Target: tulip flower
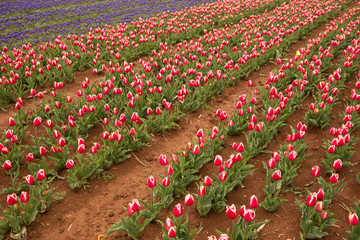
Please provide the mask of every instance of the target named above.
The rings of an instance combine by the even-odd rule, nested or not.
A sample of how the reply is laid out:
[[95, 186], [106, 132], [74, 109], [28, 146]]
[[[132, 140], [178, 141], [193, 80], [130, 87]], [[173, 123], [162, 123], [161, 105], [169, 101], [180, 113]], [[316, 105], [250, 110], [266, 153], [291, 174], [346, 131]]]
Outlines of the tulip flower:
[[3, 169], [7, 171], [12, 169], [12, 162], [10, 160], [6, 160], [3, 165]]
[[44, 169], [40, 169], [37, 174], [36, 177], [38, 181], [41, 181], [46, 178], [46, 174]]
[[321, 200], [319, 201], [323, 200], [324, 196], [324, 190], [321, 188], [319, 188], [316, 194], [317, 200]]
[[336, 161], [335, 159], [332, 165], [332, 168], [337, 171], [341, 169], [342, 165], [342, 161], [340, 159], [336, 159]]
[[159, 160], [160, 165], [162, 166], [166, 166], [168, 163], [168, 159], [166, 155], [161, 154], [158, 160]]
[[10, 206], [12, 206], [16, 204], [18, 200], [17, 195], [15, 193], [11, 193], [13, 194], [7, 195], [7, 204]]
[[206, 176], [204, 178], [204, 185], [207, 186], [211, 186], [212, 185], [212, 181], [210, 177]]
[[205, 186], [200, 186], [198, 190], [198, 194], [199, 196], [203, 196], [206, 195], [206, 190]]
[[227, 176], [227, 172], [226, 171], [222, 171], [219, 175], [219, 180], [221, 181], [225, 181]]
[[296, 151], [291, 151], [288, 156], [288, 158], [291, 162], [292, 161], [296, 160], [297, 156], [297, 155]]
[[25, 181], [28, 185], [30, 185], [34, 184], [34, 177], [32, 175], [28, 175], [24, 177]]
[[42, 156], [46, 155], [47, 152], [45, 148], [41, 146], [39, 149], [39, 155]]
[[359, 221], [358, 217], [356, 213], [350, 213], [349, 211], [348, 217], [348, 221], [350, 225], [354, 225], [353, 226], [358, 224], [359, 222]]
[[167, 171], [167, 175], [169, 175], [169, 176], [173, 174], [174, 172], [174, 171], [171, 165], [169, 165]]
[[8, 120], [8, 126], [11, 127], [15, 125], [15, 121], [11, 116]]
[[181, 204], [180, 203], [176, 205], [175, 206], [173, 212], [174, 216], [178, 217], [181, 216], [182, 216], [183, 212], [183, 208]]
[[187, 194], [184, 199], [184, 204], [187, 206], [192, 206], [192, 205], [194, 202], [194, 198], [191, 194]]
[[176, 163], [179, 161], [177, 155], [176, 154], [172, 154], [171, 157], [173, 162]]
[[20, 197], [20, 201], [23, 203], [27, 203], [29, 200], [29, 196], [28, 192], [22, 191]]
[[77, 152], [81, 154], [85, 152], [85, 145], [84, 144], [80, 144], [79, 146], [78, 144]]
[[275, 170], [272, 176], [272, 178], [276, 181], [280, 180], [282, 176], [281, 171], [280, 170], [276, 170], [276, 172]]
[[154, 177], [153, 176], [149, 176], [151, 177], [148, 177], [147, 184], [149, 188], [154, 188], [156, 185], [156, 181]]
[[323, 202], [321, 201], [319, 202], [317, 202], [316, 206], [316, 210], [317, 212], [321, 212], [323, 209]]
[[222, 156], [220, 155], [216, 155], [215, 158], [214, 163], [217, 167], [218, 166], [222, 165], [223, 161]]
[[221, 234], [217, 240], [230, 240], [230, 239], [227, 234]]
[[251, 209], [247, 209], [244, 213], [244, 218], [246, 222], [250, 222], [254, 220], [255, 216], [255, 211], [254, 211]]
[[33, 125], [36, 127], [41, 125], [42, 120], [41, 117], [36, 117], [33, 121]]
[[162, 184], [164, 187], [168, 187], [170, 184], [170, 179], [167, 177], [165, 177], [162, 182]]
[[273, 169], [274, 168], [276, 163], [274, 158], [271, 158], [269, 161], [268, 159], [267, 166], [269, 169]]
[[72, 169], [73, 168], [75, 164], [73, 160], [72, 159], [68, 159], [66, 163], [66, 168], [68, 169]]
[[132, 210], [133, 212], [137, 212], [140, 211], [140, 203], [137, 199], [133, 199], [132, 202]]
[[226, 214], [228, 218], [232, 220], [236, 218], [237, 216], [236, 206], [233, 204], [230, 206], [226, 206]]
[[322, 212], [320, 216], [322, 219], [326, 219], [328, 215], [328, 213], [326, 212]]
[[172, 226], [171, 226], [168, 232], [168, 237], [170, 238], [174, 238], [176, 236], [176, 232], [174, 227]]
[[320, 169], [316, 164], [314, 167], [313, 165], [311, 172], [314, 177], [318, 177], [320, 174]]
[[330, 180], [330, 182], [334, 184], [334, 183], [338, 182], [339, 178], [339, 175], [335, 173], [333, 173], [329, 180]]
[[308, 197], [306, 201], [307, 206], [311, 207], [315, 206], [315, 205], [317, 201], [317, 194], [315, 193], [311, 193]]
[[253, 194], [250, 198], [249, 203], [249, 207], [253, 209], [257, 208], [258, 206], [258, 200], [256, 196], [254, 195]]

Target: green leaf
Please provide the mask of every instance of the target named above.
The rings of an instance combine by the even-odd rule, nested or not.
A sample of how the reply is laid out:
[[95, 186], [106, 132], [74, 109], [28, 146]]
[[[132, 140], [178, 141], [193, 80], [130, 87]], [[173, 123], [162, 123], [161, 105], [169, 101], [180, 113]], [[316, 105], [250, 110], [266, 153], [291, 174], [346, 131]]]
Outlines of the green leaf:
[[3, 234], [7, 233], [10, 229], [10, 227], [8, 221], [2, 220], [0, 220], [0, 233]]
[[114, 224], [108, 229], [108, 230], [105, 236], [106, 237], [107, 237], [112, 233], [116, 231], [125, 231], [125, 229], [123, 223], [124, 222], [118, 222]]

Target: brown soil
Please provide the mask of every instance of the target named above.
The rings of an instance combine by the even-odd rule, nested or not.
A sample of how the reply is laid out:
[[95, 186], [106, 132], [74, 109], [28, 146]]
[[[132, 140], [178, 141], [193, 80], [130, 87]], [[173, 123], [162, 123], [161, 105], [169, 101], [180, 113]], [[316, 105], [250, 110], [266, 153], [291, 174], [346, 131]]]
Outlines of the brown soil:
[[[213, 97], [207, 104], [211, 110], [199, 109], [180, 119], [178, 123], [180, 127], [169, 132], [155, 134], [150, 147], [146, 147], [134, 153], [146, 166], [141, 165], [133, 156], [121, 164], [112, 166], [105, 174], [114, 176], [111, 180], [95, 179], [90, 182], [91, 187], [84, 190], [73, 191], [68, 186], [67, 181], [57, 180], [53, 184], [57, 192], [65, 192], [66, 196], [61, 201], [53, 202], [50, 209], [47, 213], [38, 215], [35, 221], [27, 229], [29, 239], [45, 240], [52, 239], [97, 239], [100, 235], [105, 234], [109, 227], [127, 214], [123, 207], [136, 198], [150, 201], [150, 192], [146, 184], [146, 180], [149, 175], [159, 176], [163, 170], [159, 165], [157, 159], [160, 154], [170, 154], [184, 149], [186, 143], [195, 136], [196, 131], [201, 128], [209, 129], [216, 125], [218, 121], [215, 117], [215, 111], [220, 105], [223, 110], [230, 112], [234, 110], [238, 96], [242, 94], [249, 94], [264, 83], [268, 73], [279, 66], [271, 62], [266, 64], [258, 71], [254, 72], [244, 81], [238, 82], [235, 86], [227, 88], [221, 95]], [[271, 220], [259, 234], [259, 239], [299, 239], [301, 213], [295, 202], [295, 198], [304, 201], [305, 195], [296, 195], [293, 190], [286, 193], [281, 193], [280, 197], [288, 199], [275, 213], [269, 213], [259, 207], [256, 212], [256, 221]], [[328, 134], [330, 127], [339, 125], [338, 114], [344, 111], [344, 100], [356, 82], [355, 75], [346, 84], [347, 88], [341, 94], [342, 102], [334, 107], [333, 116], [329, 126], [323, 130], [309, 129], [304, 137], [309, 146], [306, 152], [313, 154], [304, 160], [293, 183], [294, 188], [302, 189], [314, 180], [310, 172], [312, 166], [316, 164], [322, 166], [321, 159], [325, 156], [325, 152], [322, 148], [324, 140], [328, 138]], [[345, 178], [346, 186], [343, 191], [338, 194], [330, 207], [330, 211], [335, 213], [335, 218], [339, 220], [336, 225], [328, 229], [329, 235], [323, 239], [341, 239], [346, 236], [345, 231], [350, 229], [347, 219], [348, 211], [346, 207], [353, 209], [352, 199], [360, 197], [359, 193], [360, 187], [355, 178], [355, 174], [360, 171], [360, 167], [357, 163], [360, 155], [356, 154], [352, 158], [353, 166], [339, 170], [339, 175]], [[249, 162], [255, 165], [256, 171], [244, 180], [244, 189], [240, 187], [228, 194], [227, 201], [228, 205], [233, 203], [238, 207], [248, 203], [249, 197], [255, 193], [261, 203], [264, 198], [263, 188], [265, 184], [265, 171], [261, 162], [269, 160], [269, 154], [260, 154]], [[191, 210], [191, 227], [202, 225], [202, 230], [195, 235], [194, 239], [206, 239], [207, 236], [215, 234], [216, 229], [224, 232], [231, 227], [231, 221], [227, 219], [225, 212], [217, 214], [212, 211], [205, 217], [200, 217], [194, 204]], [[313, 99], [310, 95], [301, 106], [288, 120], [287, 124], [271, 142], [266, 150], [276, 151], [290, 132], [290, 125], [295, 126], [300, 121], [304, 121], [304, 117], [309, 105]], [[64, 90], [74, 97], [82, 81], [87, 77], [92, 81], [96, 80], [90, 70], [82, 73], [77, 73], [74, 82], [66, 85]], [[296, 42], [290, 47], [289, 52], [284, 58], [294, 58], [296, 50], [306, 45], [307, 40], [325, 30], [326, 22], [308, 34], [308, 38]], [[157, 223], [151, 223], [140, 236], [142, 240], [161, 238], [161, 226]], [[244, 136], [227, 138], [225, 147], [220, 154], [225, 157], [230, 155], [232, 142], [245, 142]], [[14, 114], [14, 110], [10, 109], [5, 113], [0, 114], [0, 129], [6, 128], [8, 117]], [[160, 213], [158, 219], [164, 221], [177, 203], [182, 203], [184, 199], [176, 199], [170, 208]], [[96, 141], [101, 135], [102, 127], [94, 127], [91, 132], [88, 142]], [[210, 162], [200, 170], [201, 176], [212, 175], [216, 170]], [[131, 239], [122, 232], [111, 234], [110, 239]], [[7, 186], [8, 177], [2, 172], [0, 178], [1, 187]], [[318, 184], [312, 184], [307, 188], [312, 191], [317, 190]], [[189, 188], [189, 192], [197, 192], [196, 185], [192, 184]], [[246, 82], [251, 79], [254, 83], [254, 87], [249, 88]], [[360, 129], [355, 131], [354, 136], [359, 136]], [[360, 147], [360, 141], [355, 148]], [[329, 177], [322, 175], [325, 179]]]

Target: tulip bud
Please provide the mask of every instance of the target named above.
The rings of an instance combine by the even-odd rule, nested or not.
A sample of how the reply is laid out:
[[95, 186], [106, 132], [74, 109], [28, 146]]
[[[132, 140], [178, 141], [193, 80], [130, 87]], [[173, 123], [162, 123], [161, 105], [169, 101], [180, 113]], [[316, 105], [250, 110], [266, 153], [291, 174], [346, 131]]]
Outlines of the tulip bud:
[[334, 184], [334, 183], [338, 182], [339, 178], [339, 175], [334, 173], [333, 173], [329, 180], [330, 180], [330, 182]]
[[39, 150], [40, 157], [41, 156], [47, 155], [46, 154], [47, 152], [45, 148], [41, 146]]
[[278, 152], [274, 152], [273, 151], [272, 156], [276, 162], [279, 161], [280, 161], [280, 156]]
[[311, 207], [315, 206], [317, 199], [317, 194], [315, 193], [311, 193], [308, 197], [306, 201], [307, 206]]
[[73, 168], [75, 164], [73, 160], [72, 159], [68, 159], [66, 163], [66, 168], [68, 169], [72, 169]]
[[225, 181], [227, 176], [227, 172], [226, 171], [222, 171], [219, 175], [219, 180], [221, 181]]
[[192, 205], [194, 202], [194, 198], [191, 194], [187, 194], [184, 199], [184, 204], [187, 206], [192, 206]]
[[171, 157], [173, 162], [176, 163], [179, 161], [177, 155], [176, 154], [172, 154]]
[[77, 149], [78, 153], [82, 154], [83, 153], [85, 152], [85, 145], [84, 144], [80, 144]]
[[321, 201], [319, 202], [317, 202], [316, 206], [316, 210], [317, 212], [321, 212], [323, 209], [323, 202]]
[[201, 196], [206, 195], [206, 190], [205, 186], [200, 186], [198, 190], [198, 195]]
[[342, 165], [342, 161], [340, 159], [336, 159], [336, 161], [335, 159], [332, 165], [332, 168], [337, 171], [341, 169]]
[[168, 159], [166, 155], [161, 154], [158, 160], [159, 160], [160, 165], [165, 166], [168, 164]]
[[314, 167], [313, 165], [311, 172], [314, 177], [318, 177], [320, 173], [320, 169], [316, 164]]
[[324, 190], [321, 188], [319, 188], [316, 194], [317, 200], [321, 200], [319, 201], [323, 200], [324, 196]]
[[180, 203], [176, 205], [175, 206], [173, 212], [174, 216], [178, 217], [182, 215], [183, 213], [183, 208], [181, 204]]
[[6, 160], [3, 165], [3, 169], [7, 171], [12, 169], [12, 162], [10, 160]]
[[245, 149], [245, 147], [243, 143], [241, 142], [240, 142], [236, 149], [238, 151], [236, 152], [242, 153]]
[[236, 218], [237, 216], [236, 206], [233, 204], [230, 206], [226, 206], [226, 214], [228, 218], [232, 220]]
[[276, 163], [274, 158], [271, 158], [269, 161], [268, 159], [267, 166], [269, 169], [273, 169], [274, 168]]
[[275, 170], [272, 176], [272, 178], [276, 181], [280, 180], [282, 176], [281, 171], [280, 170], [276, 170], [276, 172]]
[[222, 156], [220, 155], [216, 155], [215, 158], [214, 163], [217, 167], [218, 166], [222, 165], [223, 161]]
[[258, 200], [256, 196], [254, 195], [253, 194], [250, 198], [249, 203], [249, 207], [253, 209], [257, 208], [258, 206]]
[[348, 218], [349, 224], [353, 225], [357, 225], [359, 222], [359, 221], [358, 217], [356, 213], [350, 213], [349, 211]]
[[328, 215], [328, 213], [326, 212], [323, 212], [323, 214], [322, 212], [320, 216], [322, 219], [326, 219]]
[[335, 151], [336, 146], [334, 145], [330, 145], [330, 147], [328, 149], [328, 153], [334, 153]]
[[27, 203], [29, 200], [29, 196], [28, 192], [22, 191], [20, 197], [20, 201], [23, 203]]
[[171, 226], [168, 232], [168, 237], [170, 238], [174, 238], [176, 236], [176, 232], [174, 227], [172, 226]]
[[44, 169], [40, 169], [37, 174], [36, 177], [38, 181], [41, 181], [46, 178], [46, 174]]
[[244, 217], [245, 221], [250, 222], [254, 220], [255, 216], [255, 211], [251, 210], [252, 209], [247, 209], [244, 214]]
[[15, 125], [15, 121], [11, 116], [8, 120], [8, 126], [10, 126], [10, 127]]
[[167, 171], [167, 175], [169, 175], [169, 176], [173, 174], [174, 172], [174, 171], [171, 165], [169, 165]]
[[194, 155], [198, 155], [200, 150], [199, 145], [195, 145], [192, 152], [193, 152]]
[[206, 176], [204, 178], [204, 185], [207, 186], [211, 186], [212, 185], [212, 181], [210, 177]]
[[154, 177], [153, 176], [149, 176], [151, 177], [148, 177], [147, 184], [149, 188], [154, 188], [156, 185], [156, 181]]
[[291, 151], [288, 156], [288, 158], [291, 162], [292, 161], [296, 160], [297, 156], [297, 155], [296, 151]]
[[25, 182], [29, 185], [35, 184], [34, 183], [34, 177], [32, 175], [28, 175], [23, 178], [25, 178]]
[[41, 125], [41, 121], [42, 121], [41, 117], [36, 117], [33, 121], [33, 125], [36, 127], [40, 125]]
[[162, 182], [162, 184], [164, 187], [168, 187], [170, 184], [170, 179], [167, 177], [165, 177]]
[[7, 195], [7, 204], [11, 206], [16, 204], [17, 202], [17, 195], [14, 193], [10, 194], [12, 195]]

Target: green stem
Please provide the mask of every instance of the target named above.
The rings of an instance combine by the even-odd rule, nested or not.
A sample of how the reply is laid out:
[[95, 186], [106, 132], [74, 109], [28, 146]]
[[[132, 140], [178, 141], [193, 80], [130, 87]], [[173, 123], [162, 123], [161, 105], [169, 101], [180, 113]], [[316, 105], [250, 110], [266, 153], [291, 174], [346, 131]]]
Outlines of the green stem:
[[235, 220], [232, 220], [233, 236], [232, 239], [235, 240], [236, 240], [235, 231]]
[[190, 212], [190, 206], [187, 206], [187, 211], [188, 223], [188, 227], [187, 225], [188, 229], [188, 233], [189, 232], [190, 226], [190, 214], [191, 210]]
[[276, 195], [277, 189], [277, 181], [275, 181], [275, 187], [273, 197], [277, 196]]
[[246, 222], [245, 227], [246, 225], [245, 230], [244, 240], [247, 240], [248, 226], [248, 222]]

